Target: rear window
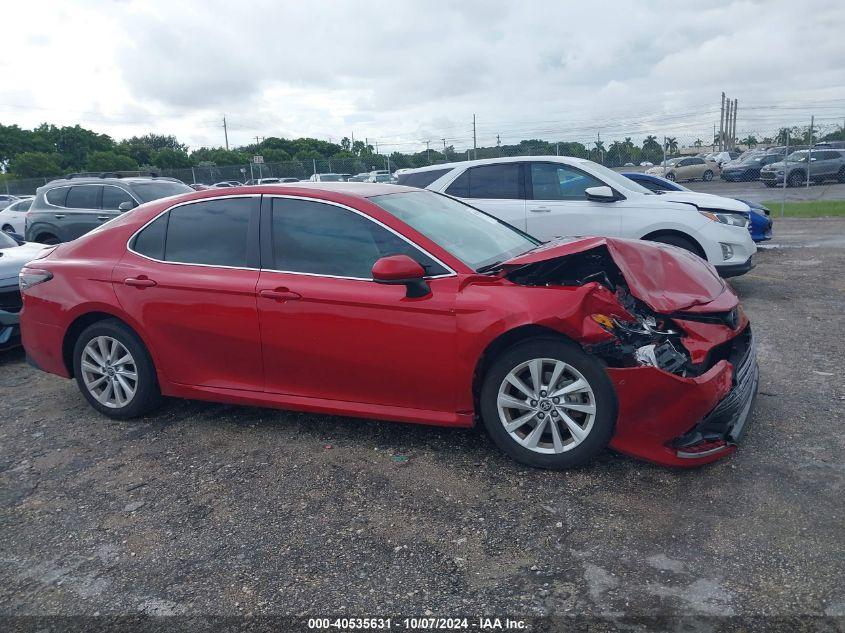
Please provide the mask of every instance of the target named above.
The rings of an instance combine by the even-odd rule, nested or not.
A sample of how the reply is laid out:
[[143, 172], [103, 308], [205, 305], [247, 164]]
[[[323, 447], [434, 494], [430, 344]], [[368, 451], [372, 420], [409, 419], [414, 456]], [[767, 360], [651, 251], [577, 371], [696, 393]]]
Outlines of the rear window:
[[402, 185], [421, 188], [425, 188], [433, 182], [450, 171], [451, 167], [447, 169], [439, 169], [413, 173], [406, 173], [399, 176], [397, 184]]
[[519, 172], [519, 163], [504, 163], [474, 167], [467, 170], [447, 188], [446, 193], [457, 197], [487, 199], [520, 199]]
[[59, 187], [48, 191], [45, 196], [46, 199], [49, 204], [56, 206], [64, 207], [69, 187]]
[[181, 182], [163, 181], [152, 181], [148, 182], [140, 182], [132, 183], [132, 189], [135, 193], [143, 202], [147, 202], [170, 196], [193, 192], [193, 189]]

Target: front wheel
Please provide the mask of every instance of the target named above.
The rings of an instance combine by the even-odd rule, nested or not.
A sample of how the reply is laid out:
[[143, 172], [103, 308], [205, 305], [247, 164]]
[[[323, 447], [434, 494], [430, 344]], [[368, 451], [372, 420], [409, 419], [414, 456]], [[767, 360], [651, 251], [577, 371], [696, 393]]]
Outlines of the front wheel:
[[787, 183], [789, 187], [800, 187], [805, 182], [805, 178], [803, 174], [799, 172], [794, 172], [789, 175]]
[[665, 234], [667, 235], [659, 235], [647, 239], [654, 242], [662, 243], [678, 247], [700, 256], [700, 253], [695, 244], [691, 240], [679, 235]]
[[671, 173], [666, 174], [666, 178], [669, 180], [674, 182], [676, 179], [676, 178], [675, 174], [670, 172]]
[[541, 338], [517, 344], [498, 357], [485, 376], [480, 398], [482, 420], [492, 439], [502, 451], [520, 463], [535, 467], [558, 470], [580, 466], [605, 449], [613, 433], [617, 412], [616, 395], [609, 378], [597, 359], [588, 355], [573, 343], [559, 339]]
[[8, 233], [15, 233], [14, 227], [8, 224], [2, 226], [2, 231]]
[[76, 341], [73, 354], [75, 376], [79, 388], [91, 406], [104, 415], [118, 419], [128, 419], [143, 415], [157, 406], [161, 398], [155, 370], [151, 358], [139, 337], [128, 327], [116, 319], [109, 319], [92, 324], [86, 328]]
[[704, 181], [708, 182], [712, 180], [714, 175], [712, 171], [708, 170], [704, 172], [702, 177]]

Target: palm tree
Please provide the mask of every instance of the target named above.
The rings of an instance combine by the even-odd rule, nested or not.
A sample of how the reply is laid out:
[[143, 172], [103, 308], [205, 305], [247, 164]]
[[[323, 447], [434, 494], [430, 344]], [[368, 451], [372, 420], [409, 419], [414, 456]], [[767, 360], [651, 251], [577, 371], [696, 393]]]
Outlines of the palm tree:
[[671, 154], [677, 152], [678, 148], [678, 143], [676, 137], [666, 137], [665, 141], [667, 152]]
[[660, 152], [663, 150], [657, 140], [657, 137], [653, 135], [648, 135], [645, 139], [643, 143], [643, 151], [645, 152], [649, 151], [651, 152], [655, 151]]
[[776, 139], [778, 143], [784, 145], [789, 144], [790, 140], [791, 140], [792, 130], [787, 127], [779, 129]]
[[740, 144], [744, 145], [749, 148], [755, 147], [759, 143], [754, 135], [749, 135], [740, 140]]
[[701, 148], [703, 144], [703, 141], [700, 139], [696, 139], [694, 143], [692, 144], [697, 148]]

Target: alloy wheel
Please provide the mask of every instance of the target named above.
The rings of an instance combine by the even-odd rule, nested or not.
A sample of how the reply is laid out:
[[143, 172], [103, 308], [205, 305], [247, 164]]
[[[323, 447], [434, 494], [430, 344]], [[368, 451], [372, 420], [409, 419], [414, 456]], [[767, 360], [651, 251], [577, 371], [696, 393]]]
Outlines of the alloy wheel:
[[107, 336], [98, 336], [90, 340], [82, 351], [81, 369], [85, 386], [91, 395], [104, 406], [115, 409], [124, 407], [132, 401], [138, 388], [138, 370], [135, 360], [127, 348], [117, 339]]
[[589, 435], [596, 417], [596, 404], [594, 392], [586, 378], [574, 367], [560, 360], [547, 358], [538, 358], [521, 363], [506, 375], [498, 390], [497, 405], [499, 418], [506, 431], [518, 444], [534, 452], [550, 454], [566, 452], [581, 444]]

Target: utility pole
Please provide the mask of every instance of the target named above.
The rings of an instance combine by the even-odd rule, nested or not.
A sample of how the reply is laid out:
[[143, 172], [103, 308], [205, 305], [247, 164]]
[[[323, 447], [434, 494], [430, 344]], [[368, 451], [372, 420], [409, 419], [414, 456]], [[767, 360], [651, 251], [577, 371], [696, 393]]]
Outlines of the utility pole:
[[603, 164], [603, 156], [600, 147], [601, 140], [600, 136], [600, 132], [597, 132], [597, 151], [599, 156], [600, 162], [600, 164]]
[[228, 136], [227, 131], [227, 126], [226, 117], [224, 114], [223, 119], [223, 125], [225, 142], [225, 146], [227, 151], [229, 150]]
[[716, 125], [714, 122], [713, 129], [713, 140], [711, 146], [711, 150], [715, 152], [716, 140]]
[[726, 105], [725, 133], [725, 140], [723, 150], [731, 150], [731, 140], [730, 136], [731, 132], [731, 109], [732, 103], [731, 99], [728, 99]]
[[737, 138], [737, 119], [738, 103], [738, 99], [734, 99], [733, 107], [732, 111], [733, 115], [732, 136], [731, 135], [732, 149], [736, 148], [734, 144]]
[[477, 115], [473, 114], [473, 158], [477, 160], [477, 144], [476, 123], [476, 116]]
[[447, 153], [446, 139], [444, 138], [442, 138], [443, 146], [443, 150], [444, 160], [448, 160]]
[[496, 139], [497, 155], [501, 157], [501, 147], [500, 134], [497, 134]]
[[724, 131], [725, 100], [725, 94], [723, 91], [721, 94], [721, 107], [719, 129], [719, 135], [718, 148], [720, 151], [723, 149], [723, 145], [725, 136]]
[[260, 137], [257, 135], [254, 137], [256, 141], [256, 145], [260, 145], [260, 143], [267, 137]]
[[426, 145], [427, 163], [429, 164], [431, 163], [430, 156], [430, 140], [426, 140]]
[[808, 137], [809, 143], [807, 167], [807, 176], [806, 187], [809, 188], [810, 184], [810, 174], [812, 166], [812, 152], [813, 142], [814, 120], [814, 115], [811, 115], [811, 120], [810, 124]]

